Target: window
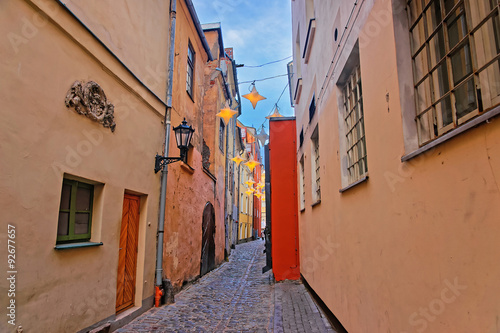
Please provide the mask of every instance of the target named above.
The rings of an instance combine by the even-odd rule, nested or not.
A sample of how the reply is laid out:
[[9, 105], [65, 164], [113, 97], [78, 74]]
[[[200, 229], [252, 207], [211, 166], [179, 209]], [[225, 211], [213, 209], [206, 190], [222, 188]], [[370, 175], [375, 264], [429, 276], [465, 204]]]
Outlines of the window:
[[314, 93], [309, 107], [309, 122], [311, 122], [316, 110], [315, 98], [315, 94]]
[[195, 53], [192, 46], [190, 42], [188, 44], [187, 69], [186, 88], [186, 90], [192, 99], [193, 97], [193, 89], [194, 73]]
[[321, 200], [320, 179], [320, 165], [319, 142], [319, 131], [317, 126], [311, 137], [312, 149], [312, 177], [313, 182], [312, 187], [313, 191], [312, 195], [313, 199], [313, 202], [317, 203]]
[[344, 121], [347, 163], [347, 173], [349, 185], [367, 175], [367, 160], [365, 134], [361, 79], [359, 65], [352, 72], [347, 81], [343, 89]]
[[244, 213], [244, 202], [243, 193], [241, 193], [240, 205], [240, 209], [241, 213]]
[[224, 141], [225, 125], [222, 119], [220, 120], [219, 135], [219, 147], [222, 153], [224, 153]]
[[299, 163], [300, 169], [299, 181], [300, 185], [300, 208], [301, 210], [305, 209], [305, 181], [304, 162], [304, 156], [302, 156]]
[[299, 147], [302, 147], [304, 139], [304, 133], [302, 128], [301, 131], [299, 135]]
[[91, 236], [92, 209], [93, 203], [94, 186], [83, 182], [68, 179], [64, 179], [61, 194], [61, 199], [59, 211], [57, 238], [57, 243], [80, 242], [85, 242], [90, 240]]
[[500, 103], [500, 81], [499, 52], [500, 46], [499, 9], [498, 0], [409, 0], [408, 5], [416, 106], [416, 119], [419, 145], [421, 146], [456, 128], [476, 116]]

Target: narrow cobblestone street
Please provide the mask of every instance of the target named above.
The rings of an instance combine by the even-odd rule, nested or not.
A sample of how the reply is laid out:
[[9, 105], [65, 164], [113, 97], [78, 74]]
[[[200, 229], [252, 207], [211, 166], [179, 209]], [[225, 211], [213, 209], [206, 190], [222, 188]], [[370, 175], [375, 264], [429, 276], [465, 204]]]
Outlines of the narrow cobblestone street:
[[301, 283], [289, 281], [273, 284], [269, 272], [262, 274], [261, 269], [265, 266], [264, 241], [258, 240], [237, 246], [230, 258], [229, 262], [225, 263], [176, 295], [174, 304], [152, 309], [137, 318], [127, 325], [116, 331], [120, 333], [153, 332], [315, 332], [334, 332], [325, 318]]

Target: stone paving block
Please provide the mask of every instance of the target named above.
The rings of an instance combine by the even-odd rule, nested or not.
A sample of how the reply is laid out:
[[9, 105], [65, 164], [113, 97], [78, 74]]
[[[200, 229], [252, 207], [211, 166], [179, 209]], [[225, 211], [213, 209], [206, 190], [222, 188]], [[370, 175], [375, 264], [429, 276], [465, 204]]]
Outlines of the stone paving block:
[[297, 281], [287, 281], [273, 284], [271, 272], [262, 274], [261, 268], [265, 266], [264, 241], [259, 240], [235, 246], [236, 250], [231, 255], [230, 260], [186, 288], [176, 295], [174, 304], [152, 309], [143, 314], [127, 325], [114, 332], [120, 333], [159, 332], [258, 332], [294, 333], [299, 332], [334, 332], [302, 284]]

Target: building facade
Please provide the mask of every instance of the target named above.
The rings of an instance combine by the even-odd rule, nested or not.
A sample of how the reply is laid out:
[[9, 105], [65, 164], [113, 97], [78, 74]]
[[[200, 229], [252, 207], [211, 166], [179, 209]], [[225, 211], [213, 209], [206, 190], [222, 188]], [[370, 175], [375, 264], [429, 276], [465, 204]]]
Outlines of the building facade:
[[[0, 283], [1, 289], [17, 286], [7, 302], [16, 306], [10, 310], [11, 320], [0, 322], [0, 331], [14, 331], [21, 325], [25, 331], [82, 332], [107, 325], [113, 331], [154, 305], [155, 265], [159, 265], [160, 280], [169, 280], [175, 291], [217, 266], [224, 260], [227, 245], [226, 206], [226, 188], [230, 183], [228, 152], [243, 149], [239, 135], [224, 132], [221, 137], [217, 114], [227, 100], [234, 109], [238, 94], [234, 59], [223, 48], [220, 31], [215, 41], [204, 34], [191, 0], [137, 2], [133, 1], [107, 2], [26, 0], [1, 2], [0, 7], [0, 30], [6, 38], [0, 63], [3, 108], [0, 135], [0, 197], [5, 213], [1, 220], [5, 233], [0, 233], [1, 242], [14, 244], [15, 257], [10, 268], [14, 278]], [[168, 165], [165, 207], [164, 240], [159, 244], [161, 261], [155, 263], [159, 230], [160, 192], [160, 174], [155, 174], [154, 156], [165, 151], [166, 134], [170, 136], [168, 156], [179, 156], [174, 133], [165, 133], [166, 123], [177, 126], [184, 120], [195, 129], [187, 156], [181, 161]], [[224, 64], [225, 73], [215, 70]], [[170, 51], [175, 62], [168, 63]], [[175, 39], [172, 35], [171, 26], [175, 26]], [[235, 195], [228, 199], [233, 206]]]
[[[250, 240], [252, 238], [253, 218], [253, 202], [254, 196], [252, 191], [254, 182], [253, 178], [253, 174], [243, 162], [238, 165], [239, 171], [239, 197], [240, 195], [239, 208], [238, 235], [238, 243]], [[248, 128], [238, 121], [237, 125], [240, 129], [244, 150], [243, 154], [241, 155], [244, 160], [251, 158], [252, 149], [252, 145], [255, 141], [255, 137], [251, 133]]]
[[[223, 221], [220, 216], [220, 209], [215, 188], [217, 181], [215, 174], [216, 166], [214, 158], [210, 160], [211, 169], [204, 167], [204, 152], [216, 153], [217, 139], [210, 124], [215, 122], [215, 110], [210, 109], [210, 103], [216, 103], [218, 96], [210, 93], [205, 86], [208, 65], [214, 58], [191, 1], [177, 1], [174, 65], [171, 124], [176, 127], [184, 118], [195, 130], [191, 142], [191, 147], [185, 160], [178, 163], [168, 165], [168, 175], [165, 217], [165, 228], [163, 250], [163, 279], [169, 279], [175, 291], [179, 291], [183, 284], [193, 280], [217, 266], [223, 260], [224, 236]], [[176, 156], [178, 152], [173, 134], [171, 135], [169, 155]]]
[[[13, 261], [9, 271], [15, 271], [9, 286], [4, 278], [0, 284], [1, 290], [15, 289], [9, 300], [2, 296], [2, 306], [15, 305], [8, 323], [5, 319], [0, 322], [0, 332], [14, 332], [19, 325], [26, 331], [71, 332], [86, 330], [108, 321], [112, 329], [153, 305], [155, 255], [159, 196], [159, 176], [154, 173], [154, 155], [161, 151], [163, 142], [166, 80], [157, 76], [167, 68], [169, 6], [162, 1], [152, 1], [145, 7], [133, 1], [124, 1], [122, 7], [117, 3], [70, 1], [34, 1], [5, 1], [0, 4], [0, 30], [5, 39], [0, 50], [1, 93], [3, 122], [0, 126], [0, 199], [4, 213], [1, 219], [1, 244], [7, 244], [7, 230], [15, 230]], [[150, 40], [141, 39], [141, 35], [150, 36]], [[156, 25], [146, 24], [152, 20]]]
[[500, 269], [493, 263], [500, 233], [498, 224], [500, 192], [497, 185], [500, 168], [500, 127], [496, 116], [500, 112], [499, 67], [499, 6], [497, 1], [443, 0], [373, 0], [351, 1], [295, 0], [292, 4], [292, 21], [294, 50], [291, 92], [297, 119], [297, 155], [301, 274], [348, 332], [388, 331], [409, 332], [495, 332], [500, 308], [498, 298]]

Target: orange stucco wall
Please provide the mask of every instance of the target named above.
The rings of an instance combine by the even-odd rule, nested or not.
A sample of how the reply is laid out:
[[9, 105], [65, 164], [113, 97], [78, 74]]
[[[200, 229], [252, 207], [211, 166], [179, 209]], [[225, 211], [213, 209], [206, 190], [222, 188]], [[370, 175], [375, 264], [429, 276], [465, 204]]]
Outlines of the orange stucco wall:
[[271, 222], [273, 270], [276, 281], [281, 281], [287, 279], [292, 280], [296, 280], [300, 278], [299, 242], [296, 193], [297, 189], [296, 181], [297, 177], [296, 169], [295, 140], [295, 118], [283, 120], [272, 118], [269, 127], [269, 155], [271, 187]]
[[[497, 117], [466, 132], [407, 162], [400, 162], [406, 152], [402, 120], [407, 110], [403, 105], [414, 98], [410, 62], [396, 57], [400, 49], [401, 38], [396, 41], [392, 6], [396, 1], [360, 1], [352, 16], [357, 22], [340, 57], [332, 78], [324, 79], [338, 44], [332, 40], [332, 32], [338, 28], [340, 38], [353, 6], [353, 1], [338, 3], [317, 1], [315, 12], [318, 25], [309, 64], [302, 64], [303, 86], [302, 96], [295, 108], [297, 116], [297, 133], [303, 129], [305, 139], [302, 147], [297, 146], [297, 157], [305, 156], [306, 210], [299, 216], [301, 259], [301, 273], [349, 332], [497, 332], [500, 312], [499, 287], [500, 268], [496, 263], [496, 254], [499, 250], [500, 226], [497, 219], [500, 215], [498, 179], [500, 172], [500, 123]], [[360, 62], [363, 93], [369, 180], [342, 193], [341, 164], [342, 153], [337, 131], [339, 127], [338, 88], [335, 83], [358, 36], [360, 41]], [[310, 136], [315, 125], [319, 124], [321, 203], [312, 207], [311, 149]], [[294, 30], [300, 24], [302, 34], [304, 1], [295, 1], [293, 22]], [[317, 95], [322, 91], [314, 119], [309, 123], [308, 106], [314, 91]]]
[[[175, 288], [179, 289], [185, 281], [191, 281], [200, 275], [200, 269], [202, 226], [202, 214], [206, 203], [211, 202], [216, 210], [216, 232], [215, 236], [216, 252], [216, 263], [222, 262], [224, 255], [224, 230], [223, 217], [217, 209], [219, 199], [215, 191], [216, 182], [208, 174], [203, 171], [202, 162], [203, 139], [209, 146], [214, 155], [214, 135], [205, 126], [203, 115], [205, 92], [204, 86], [206, 65], [208, 58], [184, 1], [178, 1], [177, 8], [174, 73], [172, 121], [172, 128], [180, 123], [184, 117], [189, 124], [195, 129], [192, 140], [193, 147], [187, 165], [181, 162], [169, 165], [165, 226], [164, 251], [164, 276], [172, 281]], [[186, 77], [188, 42], [190, 42], [195, 52], [195, 62], [192, 97], [186, 92]], [[172, 131], [169, 156], [177, 156], [179, 151]]]

